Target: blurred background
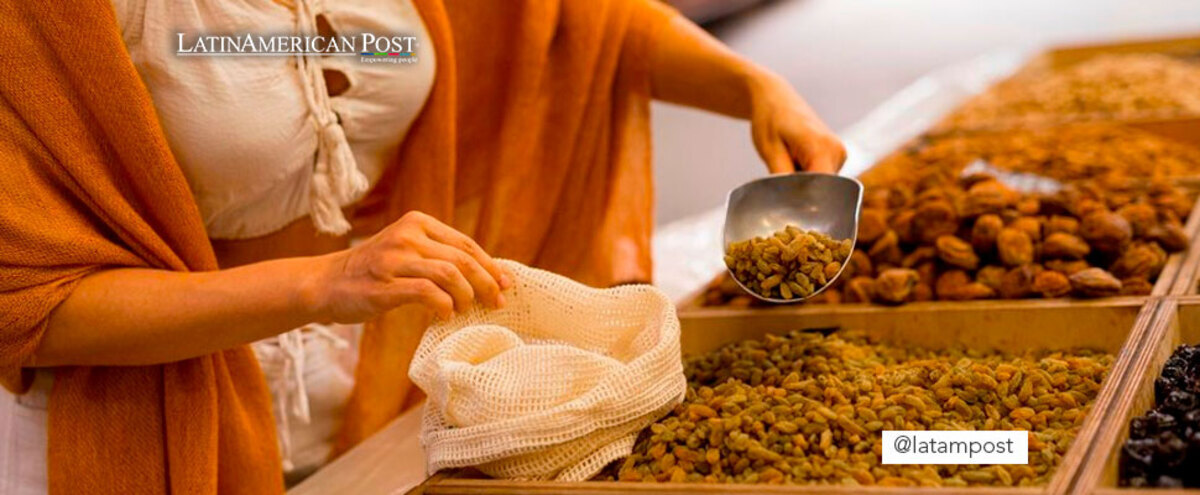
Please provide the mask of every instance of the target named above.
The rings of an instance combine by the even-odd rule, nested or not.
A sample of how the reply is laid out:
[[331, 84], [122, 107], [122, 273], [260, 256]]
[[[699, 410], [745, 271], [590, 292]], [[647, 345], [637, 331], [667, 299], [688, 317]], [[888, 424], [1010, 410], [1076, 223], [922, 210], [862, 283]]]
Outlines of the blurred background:
[[[1200, 32], [1200, 0], [670, 0], [673, 5], [743, 55], [787, 78], [835, 131], [845, 130], [895, 93], [933, 71], [998, 51], [1035, 49], [1041, 46], [1139, 38], [1156, 38]], [[722, 205], [728, 190], [765, 172], [749, 138], [747, 123], [667, 104], [655, 103], [653, 122], [658, 203], [657, 219], [660, 225]]]

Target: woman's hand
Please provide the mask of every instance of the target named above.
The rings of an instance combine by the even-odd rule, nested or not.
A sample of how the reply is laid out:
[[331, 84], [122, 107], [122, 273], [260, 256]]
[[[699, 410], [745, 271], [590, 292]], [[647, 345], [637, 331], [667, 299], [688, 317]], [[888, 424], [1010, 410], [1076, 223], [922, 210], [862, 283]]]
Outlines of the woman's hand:
[[846, 152], [839, 138], [831, 132], [807, 104], [786, 82], [770, 73], [764, 73], [750, 82], [751, 104], [750, 122], [753, 143], [772, 174], [789, 173], [801, 169], [808, 172], [837, 173], [846, 158]]
[[318, 321], [361, 322], [401, 305], [416, 303], [423, 305], [440, 317], [447, 318], [455, 311], [467, 310], [476, 300], [490, 308], [504, 305], [502, 290], [511, 286], [511, 280], [503, 268], [469, 237], [427, 215], [417, 212], [411, 212], [358, 246], [321, 257], [322, 271], [309, 283], [309, 302]]
[[651, 49], [651, 87], [654, 98], [750, 120], [753, 141], [760, 155], [772, 173], [789, 173], [799, 169], [814, 172], [835, 173], [845, 160], [845, 152], [840, 141], [784, 79], [732, 52], [720, 42], [682, 16], [675, 16], [659, 36]]

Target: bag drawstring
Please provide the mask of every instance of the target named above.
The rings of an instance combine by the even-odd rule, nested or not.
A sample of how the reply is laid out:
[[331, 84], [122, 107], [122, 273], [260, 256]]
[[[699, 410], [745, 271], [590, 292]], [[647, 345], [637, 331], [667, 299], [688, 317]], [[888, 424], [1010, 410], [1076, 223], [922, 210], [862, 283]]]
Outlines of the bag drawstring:
[[[253, 345], [255, 351], [270, 377], [269, 386], [276, 397], [277, 425], [282, 460], [284, 471], [291, 471], [294, 467], [292, 460], [291, 418], [297, 419], [302, 425], [311, 423], [310, 407], [304, 372], [306, 353], [305, 348], [316, 338], [326, 339], [337, 350], [350, 348], [350, 343], [321, 325], [311, 325], [283, 333], [273, 338], [257, 342]], [[312, 332], [306, 334], [305, 329]]]

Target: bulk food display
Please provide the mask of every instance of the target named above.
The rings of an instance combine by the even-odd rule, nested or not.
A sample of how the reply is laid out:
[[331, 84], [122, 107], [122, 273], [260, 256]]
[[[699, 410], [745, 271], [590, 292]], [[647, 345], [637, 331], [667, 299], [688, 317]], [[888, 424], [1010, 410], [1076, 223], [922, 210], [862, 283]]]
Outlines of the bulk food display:
[[1200, 347], [1185, 344], [1178, 347], [1164, 365], [1154, 385], [1155, 407], [1144, 415], [1131, 420], [1128, 437], [1121, 451], [1120, 466], [1121, 485], [1136, 487], [1200, 487], [1200, 445]]
[[[750, 290], [774, 299], [803, 299], [837, 276], [828, 287], [802, 304], [772, 305], [755, 298], [724, 273], [679, 307], [686, 390], [681, 402], [638, 434], [631, 454], [612, 462], [589, 482], [489, 480], [470, 470], [442, 471], [422, 487], [423, 493], [731, 493], [891, 492], [890, 486], [959, 492], [1076, 494], [1133, 492], [1136, 487], [1200, 487], [1200, 297], [1181, 295], [1200, 291], [1200, 248], [1191, 245], [1200, 221], [1194, 214], [1200, 178], [1200, 37], [1180, 40], [1051, 51], [955, 109], [936, 126], [879, 161], [859, 178], [865, 187], [856, 241], [831, 239], [797, 224], [775, 234], [726, 245], [725, 265]], [[1028, 430], [1028, 465], [883, 465], [881, 432], [888, 430]], [[1022, 299], [1059, 299], [1042, 303], [1009, 302]]]
[[[1105, 124], [1081, 124], [1034, 132], [926, 137], [882, 161], [862, 177], [866, 190], [856, 246], [839, 281], [811, 302], [900, 304], [917, 301], [1149, 295], [1170, 254], [1183, 251], [1190, 244], [1184, 223], [1195, 203], [1195, 192], [1171, 179], [1200, 171], [1200, 150], [1144, 131]], [[719, 277], [706, 288], [698, 302], [704, 306], [761, 306], [731, 281]]]
[[[684, 403], [641, 435], [631, 456], [613, 465], [603, 479], [647, 481], [908, 486], [1034, 486], [1046, 484], [1071, 443], [1113, 362], [1113, 355], [1089, 350], [1012, 353], [961, 349], [935, 350], [880, 342], [852, 332], [829, 334], [793, 332], [734, 344], [686, 360], [688, 391]], [[922, 466], [881, 464], [880, 432], [884, 430], [1029, 430], [1029, 465], [989, 466], [966, 465]]]
[[1021, 74], [1000, 83], [970, 100], [941, 123], [937, 130], [1019, 127], [1085, 119], [1119, 120], [1149, 116], [1168, 117], [1200, 114], [1200, 93], [1194, 90], [1200, 86], [1200, 65], [1180, 58], [1154, 53], [1100, 55], [1060, 71]]

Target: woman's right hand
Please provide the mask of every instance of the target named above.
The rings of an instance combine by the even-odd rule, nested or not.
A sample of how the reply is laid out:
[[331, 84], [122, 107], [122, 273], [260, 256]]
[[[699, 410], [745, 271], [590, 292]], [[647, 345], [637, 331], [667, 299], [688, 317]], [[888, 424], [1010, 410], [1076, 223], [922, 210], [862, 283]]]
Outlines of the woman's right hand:
[[363, 322], [401, 305], [421, 304], [441, 318], [449, 318], [453, 312], [466, 310], [476, 301], [493, 308], [505, 305], [502, 291], [512, 285], [511, 279], [503, 267], [470, 238], [426, 214], [410, 212], [369, 239], [351, 248], [319, 257], [320, 265], [305, 291], [305, 305], [311, 309], [316, 321], [346, 323]]

